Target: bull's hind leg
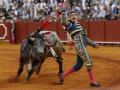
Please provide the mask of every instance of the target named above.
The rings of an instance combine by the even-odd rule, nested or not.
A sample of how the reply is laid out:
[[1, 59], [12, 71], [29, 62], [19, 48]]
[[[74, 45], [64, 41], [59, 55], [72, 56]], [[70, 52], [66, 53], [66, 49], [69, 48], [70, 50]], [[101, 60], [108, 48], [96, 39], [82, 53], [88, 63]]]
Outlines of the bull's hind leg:
[[58, 74], [61, 85], [63, 81], [61, 81], [62, 79], [61, 80], [63, 72], [63, 68], [62, 64], [63, 66], [62, 60], [63, 62], [63, 58], [62, 57], [58, 57], [57, 60], [58, 66], [59, 64], [59, 69]]
[[36, 71], [37, 76], [40, 72], [41, 70], [41, 68], [42, 66], [45, 60], [45, 59], [41, 62], [40, 62], [38, 67]]
[[63, 58], [59, 58], [57, 61], [57, 62], [59, 66], [59, 72], [57, 73], [63, 73], [63, 71], [62, 62]]

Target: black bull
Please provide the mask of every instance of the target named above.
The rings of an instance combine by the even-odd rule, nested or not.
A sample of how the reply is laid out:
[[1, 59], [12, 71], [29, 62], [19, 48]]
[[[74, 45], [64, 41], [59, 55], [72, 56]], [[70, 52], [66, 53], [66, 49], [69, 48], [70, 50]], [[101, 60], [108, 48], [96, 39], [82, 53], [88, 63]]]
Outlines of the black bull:
[[63, 48], [61, 43], [60, 40], [57, 39], [57, 37], [55, 37], [55, 41], [53, 46], [48, 45], [46, 42], [47, 42], [44, 38], [44, 37], [39, 34], [37, 38], [35, 38], [35, 40], [31, 42], [31, 41], [28, 40], [30, 39], [25, 39], [21, 45], [20, 54], [19, 66], [16, 78], [18, 80], [20, 76], [23, 71], [23, 68], [25, 64], [28, 74], [26, 78], [27, 82], [28, 81], [33, 73], [36, 72], [36, 74], [39, 74], [41, 67], [43, 63], [47, 57], [51, 57], [55, 58], [56, 62], [58, 63], [59, 67], [58, 75], [60, 76], [63, 72], [62, 63], [63, 58], [62, 57]]

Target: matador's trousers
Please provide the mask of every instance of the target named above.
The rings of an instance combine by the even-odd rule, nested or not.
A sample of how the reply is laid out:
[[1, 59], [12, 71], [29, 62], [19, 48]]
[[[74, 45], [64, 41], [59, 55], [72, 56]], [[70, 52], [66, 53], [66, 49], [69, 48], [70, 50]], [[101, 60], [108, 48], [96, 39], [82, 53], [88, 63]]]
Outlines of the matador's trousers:
[[87, 43], [86, 39], [86, 35], [82, 34], [79, 32], [74, 35], [72, 37], [76, 51], [77, 51], [77, 61], [75, 65], [74, 64], [74, 69], [77, 70], [81, 68], [83, 64], [84, 61], [85, 63], [88, 71], [89, 70], [92, 68], [92, 61], [88, 52], [86, 48], [86, 41]]

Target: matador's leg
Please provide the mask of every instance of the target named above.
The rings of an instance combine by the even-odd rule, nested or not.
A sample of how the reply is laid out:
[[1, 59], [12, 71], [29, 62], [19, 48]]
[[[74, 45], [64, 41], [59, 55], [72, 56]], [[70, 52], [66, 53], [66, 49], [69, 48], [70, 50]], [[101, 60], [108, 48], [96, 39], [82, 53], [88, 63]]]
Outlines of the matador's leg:
[[94, 76], [92, 70], [92, 61], [89, 55], [84, 43], [82, 34], [79, 33], [77, 34], [73, 37], [74, 45], [75, 43], [75, 48], [78, 54], [81, 58], [86, 64], [87, 70], [89, 75], [90, 81], [90, 85], [96, 87], [100, 87], [100, 84], [98, 83], [97, 82], [94, 78]]
[[79, 34], [77, 34], [73, 37], [74, 41], [73, 39], [75, 47], [75, 48], [78, 54], [86, 64], [87, 70], [90, 70], [92, 67], [92, 61], [88, 53], [88, 51], [87, 51], [85, 46], [84, 43], [82, 35], [78, 33]]

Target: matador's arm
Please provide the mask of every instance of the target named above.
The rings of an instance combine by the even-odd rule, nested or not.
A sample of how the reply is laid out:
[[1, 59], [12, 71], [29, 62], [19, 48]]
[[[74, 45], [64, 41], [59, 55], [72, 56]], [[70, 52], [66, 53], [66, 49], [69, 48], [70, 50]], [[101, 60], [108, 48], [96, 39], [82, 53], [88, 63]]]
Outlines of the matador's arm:
[[95, 48], [99, 45], [97, 44], [92, 40], [87, 37], [86, 40], [87, 38], [87, 44], [88, 44], [94, 48]]
[[97, 44], [92, 40], [89, 38], [88, 39], [87, 32], [86, 33], [85, 28], [83, 28], [86, 35], [87, 44], [93, 47], [94, 48], [95, 48], [99, 45]]
[[[70, 28], [71, 25], [69, 25], [70, 23], [69, 16], [68, 18], [66, 12], [62, 12], [61, 17], [61, 22], [63, 25], [65, 29], [66, 32], [68, 30], [66, 29]], [[69, 26], [69, 27], [68, 27], [68, 26]]]

